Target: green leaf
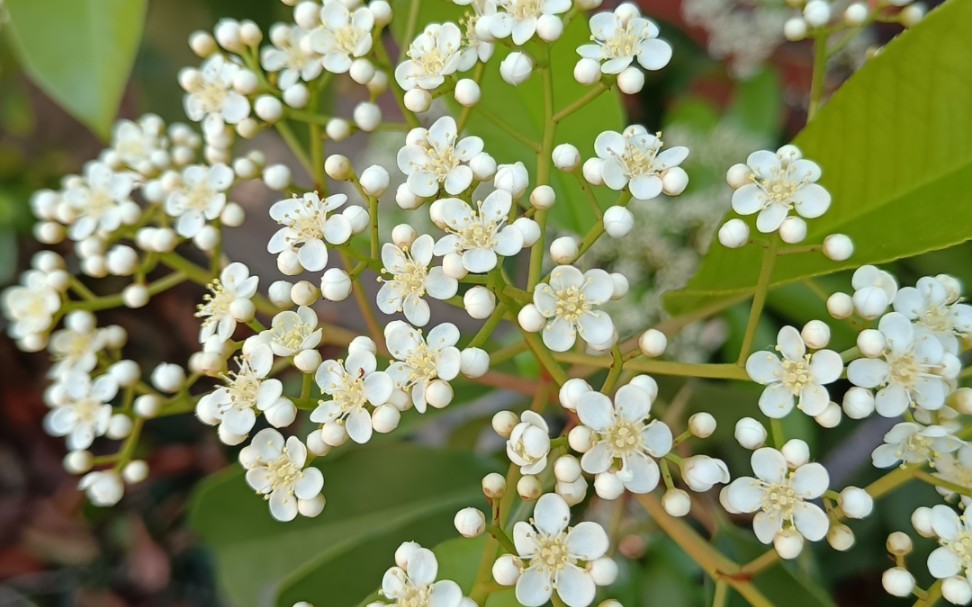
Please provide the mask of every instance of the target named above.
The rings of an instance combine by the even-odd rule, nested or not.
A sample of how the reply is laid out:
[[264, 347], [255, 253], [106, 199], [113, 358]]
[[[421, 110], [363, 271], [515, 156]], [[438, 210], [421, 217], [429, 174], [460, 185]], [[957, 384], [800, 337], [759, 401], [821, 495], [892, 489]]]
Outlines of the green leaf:
[[402, 541], [415, 540], [429, 547], [454, 534], [451, 513], [469, 504], [484, 507], [479, 479], [495, 468], [472, 454], [395, 444], [354, 449], [336, 458], [317, 459], [325, 473], [327, 506], [319, 517], [279, 524], [270, 517], [266, 502], [248, 488], [239, 469], [208, 479], [195, 494], [190, 515], [191, 523], [216, 554], [221, 589], [229, 600], [237, 607], [279, 605], [288, 607], [298, 600], [336, 607], [353, 607], [380, 585], [383, 572], [393, 564], [394, 551]]
[[[965, 25], [972, 20], [972, 3], [951, 1], [932, 11], [924, 21], [892, 41], [841, 88], [794, 141], [806, 157], [819, 163], [823, 170], [821, 182], [833, 195], [833, 206], [822, 218], [810, 220], [807, 242], [819, 242], [831, 232], [851, 235], [856, 247], [854, 257], [844, 262], [834, 262], [817, 253], [780, 256], [771, 277], [774, 285], [870, 263], [880, 263], [950, 246], [972, 238], [972, 112], [972, 41]], [[762, 249], [752, 246], [731, 251], [715, 243], [687, 287], [666, 296], [667, 309], [677, 314], [753, 293], [757, 280]]]
[[102, 138], [108, 137], [138, 49], [147, 4], [147, 0], [6, 0], [5, 5], [9, 12], [14, 41], [27, 72], [42, 89], [72, 115]]
[[[486, 150], [500, 163], [523, 162], [531, 175], [535, 175], [537, 160], [535, 152], [485, 118], [478, 108], [501, 118], [526, 138], [540, 144], [545, 121], [543, 105], [544, 95], [540, 74], [535, 72], [525, 83], [514, 87], [503, 81], [499, 74], [499, 63], [511, 51], [498, 43], [494, 55], [486, 65], [481, 85], [484, 91], [489, 91], [472, 110], [466, 126], [467, 132], [483, 138]], [[581, 151], [582, 156], [592, 155], [594, 139], [604, 130], [622, 131], [626, 123], [619, 93], [611, 89], [561, 121], [556, 128], [554, 144], [571, 143]], [[568, 24], [563, 34], [551, 47], [551, 65], [554, 108], [555, 113], [585, 95], [591, 88], [576, 82], [573, 77], [573, 67], [577, 60], [576, 48], [590, 41], [590, 32], [586, 17], [578, 15]], [[548, 216], [554, 226], [578, 233], [585, 233], [597, 219], [590, 202], [581, 190], [574, 176], [552, 170], [551, 184], [557, 192], [558, 199]], [[440, 0], [422, 0], [416, 34], [428, 22], [457, 21], [462, 15], [451, 3]], [[605, 209], [617, 199], [618, 194], [605, 188], [592, 188], [600, 206]], [[410, 2], [399, 0], [395, 5], [398, 16], [406, 15]], [[403, 25], [399, 24], [396, 35], [403, 46], [408, 43], [401, 40]], [[531, 44], [526, 49], [536, 54], [537, 47]], [[459, 110], [459, 106], [450, 100], [453, 108]]]

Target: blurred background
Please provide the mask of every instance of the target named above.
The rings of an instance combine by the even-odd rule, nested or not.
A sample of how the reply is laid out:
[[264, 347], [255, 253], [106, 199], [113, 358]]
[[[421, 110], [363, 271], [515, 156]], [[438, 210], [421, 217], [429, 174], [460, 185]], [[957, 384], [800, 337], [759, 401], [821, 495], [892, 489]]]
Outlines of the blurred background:
[[[16, 605], [87, 606], [222, 605], [212, 556], [186, 522], [187, 504], [195, 482], [234, 461], [236, 456], [218, 443], [214, 432], [188, 416], [158, 420], [149, 425], [142, 446], [150, 463], [151, 479], [130, 491], [120, 506], [105, 510], [88, 505], [62, 466], [63, 441], [43, 433], [46, 357], [19, 352], [10, 340], [0, 337], [0, 607]], [[662, 317], [659, 292], [681, 286], [692, 274], [730, 200], [723, 171], [755, 149], [772, 148], [790, 139], [805, 121], [804, 102], [810, 79], [810, 43], [783, 43], [782, 24], [792, 13], [782, 0], [653, 0], [641, 3], [643, 12], [660, 23], [663, 37], [676, 47], [672, 64], [649, 77], [642, 94], [626, 99], [631, 122], [664, 132], [668, 145], [688, 145], [693, 153], [685, 166], [692, 178], [691, 189], [673, 206], [638, 206], [640, 229], [621, 247], [609, 242], [595, 248], [597, 263], [640, 279], [631, 283], [636, 296], [612, 311], [623, 333]], [[63, 175], [79, 172], [84, 162], [95, 157], [105, 144], [43, 93], [24, 72], [0, 2], [0, 287], [14, 281], [39, 246], [31, 240], [30, 192], [56, 186]], [[277, 21], [290, 21], [290, 8], [274, 0], [149, 0], [138, 54], [118, 112], [129, 119], [151, 111], [171, 122], [185, 120], [176, 74], [181, 67], [200, 63], [185, 44], [193, 29], [210, 29], [220, 17], [250, 18], [264, 28]], [[115, 312], [104, 321], [123, 325], [138, 343], [137, 359], [182, 361], [195, 349], [197, 327], [192, 316], [200, 291], [187, 285], [153, 299], [147, 313]], [[683, 562], [672, 544], [628, 547], [644, 565], [637, 595], [657, 599], [635, 604], [694, 605], [701, 599], [692, 576], [677, 573]], [[871, 605], [883, 602], [879, 579], [884, 564], [874, 548], [864, 556], [838, 555], [827, 577], [835, 601], [842, 605]], [[745, 305], [712, 322], [692, 326], [675, 345], [679, 357], [692, 361], [718, 357], [721, 347], [733, 349], [734, 325], [745, 322]], [[879, 424], [854, 435], [828, 439], [848, 476], [855, 472], [887, 427]], [[968, 246], [916, 259], [901, 267], [903, 281], [936, 267], [969, 279]], [[864, 34], [835, 59], [830, 86], [835, 86], [865, 60], [865, 49], [899, 31], [890, 26]], [[269, 192], [256, 184], [235, 196], [251, 213], [244, 230], [268, 234], [264, 208], [273, 201]], [[907, 517], [916, 497], [893, 496], [886, 520], [873, 520], [870, 541], [859, 533], [858, 544], [881, 546], [881, 533], [897, 527], [894, 518]], [[807, 319], [802, 293], [783, 290], [769, 302], [774, 315]], [[348, 154], [382, 154], [391, 164], [396, 145], [352, 140]], [[272, 257], [246, 246], [237, 252], [260, 273], [276, 273]], [[270, 134], [246, 145], [259, 147], [271, 160], [286, 161], [286, 148]]]

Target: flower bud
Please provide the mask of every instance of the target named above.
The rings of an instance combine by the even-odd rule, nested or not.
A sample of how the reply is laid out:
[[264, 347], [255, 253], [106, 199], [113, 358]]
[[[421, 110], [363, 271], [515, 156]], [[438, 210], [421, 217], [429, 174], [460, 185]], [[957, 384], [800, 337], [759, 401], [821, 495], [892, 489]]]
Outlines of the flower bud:
[[828, 311], [832, 317], [839, 320], [848, 318], [854, 313], [854, 305], [852, 297], [845, 293], [837, 292], [828, 297], [826, 304]]
[[144, 419], [150, 419], [156, 417], [161, 409], [162, 405], [162, 401], [157, 396], [150, 394], [145, 394], [135, 398], [133, 405], [134, 411], [136, 415]]
[[826, 0], [809, 0], [805, 6], [803, 11], [803, 15], [808, 25], [816, 28], [826, 25], [830, 18], [830, 6]]
[[175, 393], [181, 388], [186, 379], [184, 370], [179, 365], [167, 363], [161, 363], [152, 371], [151, 378], [152, 385], [162, 392], [169, 393]]
[[556, 200], [556, 195], [552, 187], [548, 185], [539, 185], [531, 193], [529, 201], [533, 207], [539, 210], [545, 210], [551, 208], [554, 204]]
[[588, 58], [581, 58], [576, 64], [573, 71], [573, 76], [578, 83], [585, 85], [590, 85], [598, 82], [601, 78], [601, 71], [599, 63], [596, 60]]
[[899, 531], [890, 533], [886, 543], [886, 547], [889, 553], [903, 556], [909, 554], [913, 549], [913, 543], [910, 537], [906, 534]]
[[667, 347], [667, 336], [662, 332], [656, 329], [648, 329], [640, 336], [638, 342], [640, 350], [645, 356], [653, 358], [663, 355]]
[[[908, 28], [913, 26], [920, 22], [925, 16], [926, 10], [925, 6], [920, 2], [915, 2], [903, 8], [898, 15], [900, 22], [904, 27]], [[972, 590], [968, 590], [963, 596], [967, 594], [970, 598], [961, 603], [952, 600], [953, 603], [962, 604], [966, 604], [972, 600]]]
[[840, 492], [838, 503], [843, 511], [848, 517], [856, 519], [861, 519], [870, 515], [873, 510], [874, 505], [873, 498], [863, 489], [851, 486], [846, 488]]
[[367, 59], [362, 58], [353, 61], [349, 69], [348, 74], [352, 80], [359, 84], [366, 85], [374, 77], [376, 70], [373, 64]]
[[332, 268], [325, 271], [321, 279], [321, 292], [324, 298], [331, 301], [342, 301], [347, 298], [351, 291], [352, 287], [352, 283], [348, 274], [344, 271], [338, 268]]
[[529, 410], [523, 412], [520, 417], [521, 421], [511, 431], [506, 446], [507, 456], [513, 464], [520, 466], [522, 474], [533, 475], [542, 471], [546, 466], [546, 460], [550, 450], [549, 429], [545, 421], [539, 414]]
[[562, 236], [551, 242], [549, 251], [551, 259], [556, 263], [561, 264], [568, 264], [574, 261], [579, 254], [579, 247], [576, 239], [570, 236]]
[[570, 378], [561, 387], [559, 391], [559, 402], [565, 409], [572, 410], [576, 410], [577, 403], [582, 395], [593, 390], [590, 384], [585, 380], [581, 378]]
[[90, 470], [93, 462], [93, 457], [90, 452], [83, 450], [75, 450], [67, 453], [63, 460], [63, 465], [66, 471], [72, 474], [81, 474]]
[[734, 249], [739, 248], [745, 245], [749, 242], [750, 230], [748, 225], [742, 220], [738, 218], [732, 218], [725, 222], [718, 230], [718, 238], [720, 243], [725, 247]]
[[614, 583], [618, 577], [619, 569], [617, 564], [611, 557], [603, 556], [587, 564], [587, 568], [594, 582], [598, 586], [608, 586]]
[[143, 460], [133, 460], [126, 465], [122, 471], [122, 477], [127, 484], [136, 484], [144, 481], [148, 476], [149, 469], [147, 463]]
[[442, 268], [446, 276], [459, 280], [463, 279], [468, 273], [465, 267], [462, 263], [462, 256], [455, 253], [447, 253], [442, 259]]
[[891, 302], [887, 293], [881, 287], [864, 287], [855, 291], [852, 297], [854, 308], [860, 316], [866, 319], [876, 319], [884, 313]]
[[823, 252], [826, 257], [834, 261], [844, 261], [848, 259], [853, 255], [854, 249], [853, 241], [847, 235], [841, 234], [832, 234], [825, 237], [822, 247]]
[[617, 83], [618, 87], [623, 93], [630, 94], [637, 94], [644, 88], [645, 78], [644, 72], [638, 67], [630, 66], [617, 75]]
[[620, 299], [628, 293], [630, 285], [627, 279], [623, 274], [616, 272], [609, 274], [612, 281], [612, 292], [611, 299], [616, 300]]
[[800, 439], [792, 439], [783, 444], [780, 450], [784, 458], [789, 466], [794, 469], [804, 465], [809, 462], [810, 456], [809, 447], [807, 443]]
[[126, 307], [134, 309], [140, 308], [146, 305], [150, 299], [150, 295], [146, 286], [141, 284], [136, 283], [128, 286], [121, 293], [123, 303]]
[[534, 304], [526, 304], [519, 312], [517, 316], [518, 324], [526, 331], [533, 333], [539, 332], [546, 325], [546, 319], [539, 311]]
[[263, 180], [267, 187], [274, 190], [284, 190], [290, 184], [291, 176], [290, 169], [284, 165], [280, 164], [274, 164], [266, 167], [263, 172]]
[[571, 455], [563, 455], [557, 459], [554, 465], [554, 473], [557, 480], [566, 483], [574, 483], [581, 475], [581, 467], [578, 459]]
[[500, 436], [508, 439], [515, 426], [519, 423], [519, 419], [517, 415], [511, 411], [502, 410], [493, 415], [491, 423], [493, 430]]
[[633, 214], [627, 208], [620, 206], [611, 206], [603, 213], [603, 223], [605, 232], [610, 236], [616, 238], [620, 238], [626, 236], [634, 226], [635, 220]]
[[281, 119], [283, 115], [283, 105], [277, 98], [270, 95], [262, 95], [255, 100], [254, 107], [254, 112], [260, 119], [269, 123], [273, 123]]
[[580, 165], [580, 153], [574, 145], [567, 143], [556, 145], [552, 152], [552, 160], [555, 167], [560, 170], [566, 172], [571, 172], [577, 169]]
[[525, 217], [519, 217], [512, 224], [523, 236], [524, 247], [531, 247], [539, 240], [540, 234], [540, 229], [538, 224], [533, 219]]
[[304, 373], [314, 373], [322, 362], [322, 356], [318, 350], [311, 349], [309, 350], [303, 350], [294, 355], [293, 360], [295, 368]]
[[428, 383], [425, 390], [425, 398], [430, 406], [441, 409], [449, 405], [454, 397], [454, 391], [449, 383], [440, 379], [435, 379]]
[[310, 94], [307, 86], [302, 83], [296, 83], [283, 91], [282, 97], [285, 104], [292, 108], [299, 109], [305, 107], [309, 101]]
[[794, 17], [784, 22], [783, 33], [785, 38], [790, 41], [793, 42], [801, 40], [805, 38], [807, 33], [807, 23], [805, 19], [801, 17]]
[[490, 360], [488, 353], [484, 350], [474, 347], [464, 348], [460, 353], [460, 370], [463, 375], [470, 378], [477, 378], [482, 376], [489, 370]]
[[603, 160], [598, 157], [592, 157], [585, 161], [582, 167], [582, 175], [587, 182], [593, 185], [601, 185], [603, 182]]
[[338, 181], [344, 181], [350, 178], [352, 174], [352, 166], [349, 160], [346, 156], [339, 154], [334, 154], [329, 156], [325, 161], [324, 168], [328, 176]]
[[190, 35], [188, 43], [192, 51], [200, 58], [205, 58], [211, 55], [217, 50], [216, 43], [212, 35], [204, 31], [195, 31]]
[[833, 402], [830, 402], [824, 410], [813, 419], [822, 427], [827, 428], [833, 428], [840, 424], [842, 416], [842, 411], [840, 406]]
[[427, 111], [431, 105], [432, 99], [431, 94], [424, 89], [418, 88], [414, 88], [406, 91], [403, 98], [403, 102], [406, 108], [415, 113], [422, 113]]
[[701, 412], [692, 415], [688, 421], [688, 426], [691, 433], [698, 438], [706, 438], [714, 432], [717, 426], [717, 422], [711, 414], [705, 412]]
[[378, 27], [383, 27], [389, 23], [390, 23], [393, 17], [393, 12], [389, 3], [384, 0], [373, 0], [367, 4], [368, 9], [372, 14], [375, 22]]
[[400, 248], [408, 248], [418, 236], [417, 230], [409, 224], [397, 224], [392, 230], [391, 237], [394, 244]]
[[497, 164], [494, 158], [486, 152], [481, 152], [469, 160], [469, 166], [473, 173], [475, 179], [481, 181], [488, 181], [494, 179], [497, 171]]
[[505, 494], [507, 486], [505, 478], [499, 473], [493, 472], [484, 476], [482, 480], [482, 487], [484, 495], [488, 498], [493, 500], [502, 498]]
[[479, 509], [471, 507], [461, 509], [457, 512], [454, 518], [454, 525], [461, 536], [468, 538], [479, 537], [485, 530], [485, 516]]
[[529, 55], [515, 51], [508, 54], [503, 60], [500, 65], [500, 74], [503, 80], [514, 86], [521, 84], [529, 78], [533, 69], [533, 62]]
[[537, 36], [542, 40], [546, 42], [553, 42], [559, 39], [563, 33], [564, 27], [563, 21], [559, 17], [555, 15], [545, 13], [540, 15], [537, 21], [536, 30]]
[[321, 432], [321, 437], [325, 443], [333, 447], [338, 447], [345, 443], [348, 439], [348, 435], [344, 425], [336, 422], [328, 422], [322, 425]]
[[875, 329], [864, 329], [858, 336], [856, 342], [861, 355], [872, 358], [881, 356], [884, 352], [887, 342], [884, 334]]
[[332, 141], [342, 141], [351, 135], [351, 125], [345, 120], [338, 118], [333, 118], [328, 120], [325, 126], [325, 133]]
[[366, 168], [360, 175], [359, 180], [362, 189], [370, 196], [377, 198], [383, 195], [389, 186], [389, 173], [385, 168], [378, 165], [373, 165]]
[[843, 16], [845, 24], [854, 27], [861, 25], [867, 20], [869, 10], [867, 4], [864, 2], [855, 2], [846, 8]]
[[132, 248], [126, 245], [114, 245], [108, 252], [105, 258], [107, 268], [110, 273], [117, 276], [128, 276], [134, 273], [137, 267], [139, 260], [137, 252]]
[[613, 500], [618, 498], [624, 491], [624, 485], [620, 478], [615, 473], [607, 472], [596, 475], [594, 483], [595, 491], [599, 497], [605, 500]]
[[519, 578], [524, 565], [517, 556], [510, 554], [504, 554], [497, 558], [492, 567], [492, 574], [495, 581], [502, 586], [511, 586], [515, 584]]
[[354, 110], [352, 116], [355, 124], [364, 132], [372, 132], [378, 127], [382, 119], [382, 115], [379, 107], [375, 103], [367, 102], [362, 102], [357, 105]]
[[733, 189], [737, 189], [751, 182], [753, 175], [752, 169], [748, 165], [741, 163], [737, 163], [731, 167], [727, 172], [726, 179], [729, 186]]
[[662, 497], [662, 505], [666, 512], [671, 516], [680, 518], [685, 516], [691, 511], [691, 500], [689, 495], [685, 490], [674, 488], [666, 491]]
[[875, 409], [875, 401], [873, 393], [870, 390], [854, 386], [850, 388], [845, 394], [843, 398], [842, 405], [843, 413], [852, 419], [863, 419], [871, 415]]
[[521, 161], [516, 163], [499, 165], [493, 181], [494, 187], [509, 192], [514, 199], [518, 198], [523, 195], [529, 184], [529, 176], [525, 166]]
[[85, 492], [88, 498], [94, 505], [104, 507], [112, 506], [118, 503], [124, 495], [124, 486], [120, 477], [115, 471], [106, 470], [90, 472], [80, 480], [78, 487]]
[[689, 178], [687, 172], [680, 167], [669, 167], [662, 175], [663, 192], [669, 196], [676, 196], [682, 193], [686, 189], [689, 182]]
[[396, 565], [403, 569], [407, 567], [409, 561], [414, 554], [422, 547], [416, 542], [409, 541], [407, 542], [403, 542], [395, 552], [394, 558]]
[[801, 336], [808, 348], [815, 349], [820, 349], [824, 348], [828, 345], [831, 335], [831, 331], [828, 325], [824, 322], [820, 320], [811, 320], [806, 323], [801, 331]]
[[575, 481], [567, 483], [559, 480], [555, 485], [555, 492], [562, 497], [569, 506], [573, 506], [582, 502], [587, 497], [588, 484], [586, 480], [583, 476], [579, 476]]
[[710, 490], [716, 483], [727, 483], [730, 479], [728, 469], [722, 460], [703, 455], [697, 455], [686, 458], [682, 463], [682, 478], [692, 491], [703, 492]]
[[754, 450], [763, 446], [767, 437], [767, 432], [764, 426], [752, 417], [743, 417], [736, 423], [734, 435], [737, 442], [744, 448]]
[[538, 499], [543, 492], [542, 482], [534, 475], [527, 474], [521, 477], [517, 484], [517, 491], [519, 496], [526, 501], [532, 501]]
[[885, 590], [891, 595], [904, 598], [910, 597], [914, 589], [915, 581], [911, 573], [902, 567], [895, 567], [885, 571], [882, 577], [882, 584]]
[[215, 38], [221, 47], [229, 51], [234, 52], [238, 52], [243, 50], [243, 45], [240, 36], [240, 26], [238, 22], [232, 19], [222, 19], [217, 24], [214, 30]]
[[785, 218], [779, 228], [780, 237], [783, 242], [790, 244], [797, 244], [801, 242], [806, 238], [807, 232], [807, 224], [802, 218], [794, 216], [790, 216]]
[[915, 509], [911, 517], [911, 523], [919, 535], [928, 538], [937, 537], [932, 523], [933, 517], [931, 508], [922, 506]]
[[479, 102], [481, 95], [480, 87], [475, 80], [465, 78], [459, 80], [456, 84], [454, 92], [454, 97], [459, 104], [465, 107], [469, 107], [473, 106]]
[[804, 545], [804, 537], [794, 529], [786, 529], [777, 533], [773, 540], [773, 545], [780, 557], [786, 560], [791, 560], [800, 555]]
[[374, 430], [379, 433], [386, 434], [396, 429], [399, 425], [401, 418], [401, 410], [390, 404], [384, 404], [375, 408], [372, 414], [372, 425]]
[[129, 436], [132, 430], [133, 424], [131, 418], [124, 414], [119, 413], [111, 416], [108, 427], [106, 431], [106, 436], [113, 440], [120, 440]]
[[588, 451], [592, 448], [594, 438], [591, 430], [587, 426], [579, 425], [571, 429], [568, 435], [568, 443], [572, 450], [580, 453], [584, 453]]

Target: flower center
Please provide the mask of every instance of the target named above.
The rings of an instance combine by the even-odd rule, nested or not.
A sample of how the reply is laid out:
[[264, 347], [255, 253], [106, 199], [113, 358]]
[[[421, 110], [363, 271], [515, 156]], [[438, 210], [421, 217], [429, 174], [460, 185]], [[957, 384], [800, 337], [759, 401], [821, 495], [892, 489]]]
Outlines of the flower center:
[[631, 454], [643, 451], [642, 424], [634, 422], [624, 421], [618, 420], [604, 435], [603, 439], [607, 441], [611, 448], [615, 457], [622, 457]]
[[428, 142], [423, 145], [428, 159], [422, 168], [425, 171], [435, 175], [438, 181], [444, 181], [451, 170], [459, 165], [459, 160], [455, 155], [453, 145], [454, 141], [450, 141], [442, 150]]
[[434, 39], [432, 47], [425, 50], [421, 50], [409, 49], [408, 55], [419, 73], [425, 76], [436, 76], [443, 75], [446, 65], [451, 55], [443, 53], [438, 46], [438, 41]]
[[536, 565], [540, 570], [554, 574], [562, 570], [571, 560], [566, 544], [565, 537], [563, 533], [553, 536], [545, 536], [541, 535], [538, 539], [538, 547], [536, 553], [530, 563], [531, 567]]
[[541, 8], [542, 0], [507, 0], [499, 2], [516, 21], [539, 17], [542, 13]]
[[[281, 456], [274, 460], [266, 463], [267, 475], [270, 480], [272, 490], [276, 490], [280, 488], [289, 488], [293, 486], [299, 478], [301, 471], [299, 467], [295, 465], [287, 455], [287, 450], [284, 448]], [[269, 500], [271, 491], [266, 494], [265, 498]]]
[[223, 411], [231, 409], [242, 409], [254, 407], [262, 382], [250, 366], [248, 361], [243, 361], [238, 372], [229, 372], [229, 382], [226, 391], [230, 401], [223, 406]]
[[277, 344], [285, 348], [293, 350], [298, 350], [306, 337], [312, 333], [315, 327], [309, 324], [298, 321], [282, 324], [272, 329], [272, 340]]
[[556, 299], [556, 309], [555, 313], [556, 317], [563, 318], [569, 322], [574, 323], [584, 314], [588, 312], [592, 307], [586, 302], [586, 298], [581, 289], [575, 286], [572, 286], [553, 292]]
[[77, 420], [77, 425], [95, 425], [104, 404], [96, 399], [89, 397], [73, 402], [73, 407]]
[[788, 389], [794, 395], [799, 395], [806, 386], [814, 382], [809, 370], [809, 354], [803, 358], [796, 361], [784, 358], [781, 362], [783, 370], [781, 381], [782, 385]]
[[920, 319], [920, 323], [937, 333], [952, 333], [955, 327], [949, 306], [933, 305], [926, 308]]
[[235, 295], [225, 290], [221, 282], [218, 278], [210, 282], [208, 286], [211, 292], [203, 295], [203, 303], [197, 305], [197, 311], [194, 315], [199, 318], [205, 317], [209, 317], [214, 320], [228, 315], [230, 304], [235, 300]]
[[405, 297], [415, 295], [420, 296], [425, 293], [425, 282], [427, 277], [428, 271], [427, 267], [413, 260], [409, 257], [405, 263], [404, 270], [395, 276], [394, 281], [399, 284]]
[[917, 380], [922, 374], [922, 366], [915, 357], [913, 353], [909, 351], [896, 356], [889, 353], [887, 356], [887, 362], [889, 366], [889, 383], [899, 384], [909, 390], [914, 388]]
[[332, 30], [332, 35], [336, 46], [340, 49], [349, 54], [354, 54], [357, 48], [359, 42], [362, 36], [365, 32], [359, 28], [350, 25], [346, 25]]
[[792, 520], [794, 506], [803, 500], [801, 499], [788, 484], [765, 484], [764, 489], [762, 503], [762, 510], [769, 514], [776, 514], [781, 518], [786, 521]]
[[323, 236], [323, 225], [326, 219], [326, 212], [319, 209], [315, 201], [305, 199], [300, 207], [285, 215], [277, 222], [288, 227], [293, 231], [286, 239], [292, 244], [300, 244], [312, 240], [321, 240]]
[[396, 604], [402, 607], [428, 607], [431, 602], [431, 588], [429, 585], [417, 586], [409, 582], [402, 590], [400, 595], [397, 598]]
[[606, 51], [609, 57], [614, 58], [630, 57], [636, 55], [643, 40], [642, 36], [635, 33], [630, 22], [626, 22], [622, 28], [618, 29], [613, 37], [602, 42], [598, 41]]
[[412, 369], [409, 378], [409, 384], [413, 384], [419, 381], [425, 381], [433, 379], [437, 376], [437, 364], [439, 355], [439, 351], [428, 347], [427, 344], [421, 343], [406, 357], [405, 364]]
[[228, 92], [226, 88], [220, 84], [204, 82], [195, 94], [200, 100], [205, 113], [219, 113], [221, 110]]
[[185, 200], [185, 209], [193, 209], [202, 212], [208, 208], [216, 194], [216, 192], [209, 186], [203, 182], [194, 185], [187, 189]]
[[99, 189], [90, 189], [89, 196], [84, 209], [85, 214], [95, 218], [99, 218], [108, 213], [111, 209], [115, 207], [115, 201], [106, 191]]
[[355, 376], [345, 372], [342, 383], [331, 393], [334, 400], [344, 413], [360, 408], [366, 402], [366, 398], [364, 390], [364, 378], [359, 376]]
[[916, 432], [910, 435], [906, 440], [901, 442], [896, 452], [896, 456], [900, 459], [906, 462], [910, 462], [916, 459], [929, 459], [933, 451], [930, 439], [922, 434]]
[[785, 204], [789, 207], [796, 192], [802, 187], [803, 183], [791, 181], [786, 174], [776, 177], [764, 180], [759, 185], [764, 192], [771, 203]]
[[972, 534], [968, 531], [961, 531], [957, 539], [953, 541], [941, 540], [942, 545], [954, 552], [962, 560], [963, 569], [968, 569], [972, 568]]
[[650, 145], [645, 137], [638, 137], [637, 140], [627, 137], [624, 151], [619, 159], [624, 166], [626, 174], [630, 177], [655, 174], [657, 170], [654, 166], [654, 161], [663, 144], [661, 140], [656, 138]]

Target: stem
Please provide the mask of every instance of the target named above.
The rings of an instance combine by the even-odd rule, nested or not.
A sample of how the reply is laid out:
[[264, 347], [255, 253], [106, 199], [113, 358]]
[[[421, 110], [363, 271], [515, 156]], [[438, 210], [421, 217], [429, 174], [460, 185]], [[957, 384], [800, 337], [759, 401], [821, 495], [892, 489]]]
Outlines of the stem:
[[477, 333], [467, 345], [466, 347], [480, 347], [487, 341], [503, 318], [506, 311], [506, 307], [504, 303], [499, 303], [480, 329]]
[[274, 126], [298, 161], [299, 161], [309, 175], [313, 177], [315, 173], [312, 162], [289, 126], [283, 121], [278, 121]]
[[775, 549], [770, 549], [763, 553], [763, 554], [742, 566], [740, 571], [753, 576], [758, 573], [770, 567], [779, 562], [779, 555]]
[[[552, 159], [551, 156], [556, 125], [553, 120], [554, 114], [553, 84], [549, 63], [549, 46], [541, 46], [543, 55], [542, 67], [539, 68], [543, 86], [544, 96], [544, 115], [542, 140], [540, 148], [537, 152], [537, 185], [549, 184]], [[540, 228], [540, 236], [531, 252], [528, 275], [527, 290], [532, 292], [540, 280], [544, 254], [546, 250], [545, 239], [547, 213], [546, 209], [537, 211], [535, 219]]]
[[770, 427], [773, 441], [777, 449], [781, 449], [785, 442], [785, 436], [781, 419], [777, 418], [770, 418]]
[[487, 541], [483, 554], [470, 595], [470, 599], [478, 605], [483, 605], [489, 593], [492, 566], [495, 559], [496, 551], [499, 545], [498, 541], [494, 537], [490, 536]]
[[914, 465], [912, 466], [902, 466], [886, 474], [882, 477], [873, 482], [865, 488], [866, 492], [875, 500], [899, 487], [913, 479], [915, 471], [920, 469], [922, 465]]
[[[377, 343], [383, 343], [383, 334], [372, 309], [366, 297], [363, 289], [360, 284], [352, 286], [352, 292], [364, 319], [373, 340]], [[350, 260], [343, 251], [339, 253], [346, 268], [349, 272], [352, 268]]]
[[407, 18], [406, 26], [402, 41], [406, 48], [410, 45], [415, 36], [415, 32], [417, 28], [418, 18], [421, 4], [421, 0], [411, 0], [409, 7], [409, 12]]
[[600, 81], [596, 86], [579, 98], [555, 114], [552, 119], [553, 123], [558, 123], [573, 113], [579, 110], [591, 101], [609, 89]]
[[616, 344], [612, 349], [612, 361], [610, 370], [601, 389], [601, 392], [606, 395], [611, 393], [614, 389], [620, 376], [623, 366], [623, 362], [621, 358], [621, 352], [619, 347]]
[[743, 366], [752, 349], [753, 342], [760, 318], [766, 299], [776, 257], [777, 237], [773, 235], [764, 251], [763, 259], [745, 332], [737, 363], [739, 366]]
[[554, 357], [541, 341], [539, 337], [535, 334], [520, 330], [525, 341], [543, 367], [559, 386], [562, 386], [569, 378], [565, 371], [562, 369]]
[[723, 607], [727, 604], [729, 587], [725, 580], [720, 579], [716, 581], [715, 590], [712, 603], [713, 607]]
[[814, 56], [812, 77], [807, 119], [808, 123], [813, 120], [821, 105], [826, 77], [827, 51], [827, 41], [830, 34], [822, 33], [814, 39]]
[[506, 551], [514, 555], [518, 553], [512, 541], [502, 528], [495, 524], [490, 524], [486, 526], [486, 532], [502, 546]]
[[[670, 361], [650, 360], [630, 360], [624, 364], [627, 370], [667, 376], [716, 379], [748, 380], [748, 375], [745, 371], [734, 364], [683, 363]], [[610, 368], [613, 364], [613, 360], [605, 357], [572, 352], [565, 352], [552, 355], [557, 361], [600, 368]]]
[[527, 137], [503, 119], [481, 105], [474, 106], [477, 113], [523, 145], [533, 151], [539, 153], [541, 146]]

